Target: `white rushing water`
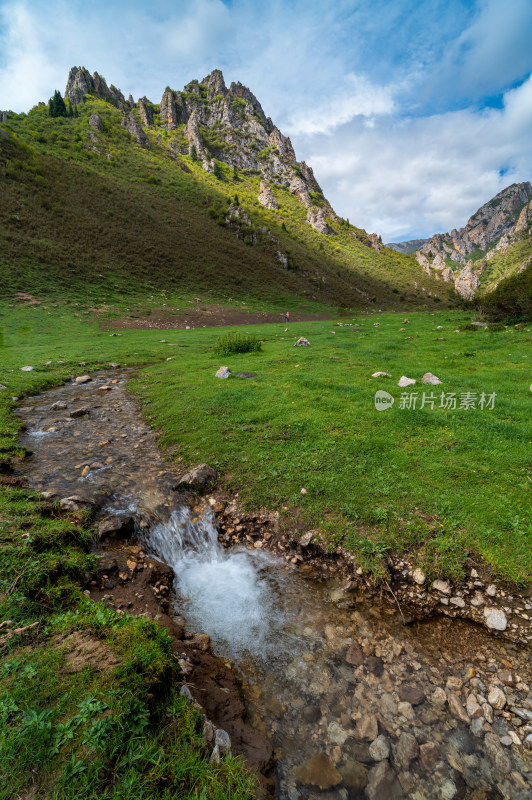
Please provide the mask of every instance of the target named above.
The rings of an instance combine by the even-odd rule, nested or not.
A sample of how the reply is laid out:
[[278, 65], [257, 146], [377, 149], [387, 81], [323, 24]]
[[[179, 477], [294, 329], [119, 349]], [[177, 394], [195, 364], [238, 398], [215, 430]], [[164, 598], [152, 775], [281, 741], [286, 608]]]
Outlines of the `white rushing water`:
[[219, 544], [211, 510], [206, 510], [199, 516], [191, 517], [189, 510], [184, 507], [171, 513], [170, 519], [151, 528], [147, 543], [154, 553], [175, 569], [175, 591], [185, 602], [185, 615], [192, 628], [206, 632], [232, 658], [237, 658], [246, 653], [265, 658], [273, 644], [283, 616], [278, 603], [279, 593], [278, 570], [271, 570], [276, 559], [268, 554], [239, 548], [226, 552]]

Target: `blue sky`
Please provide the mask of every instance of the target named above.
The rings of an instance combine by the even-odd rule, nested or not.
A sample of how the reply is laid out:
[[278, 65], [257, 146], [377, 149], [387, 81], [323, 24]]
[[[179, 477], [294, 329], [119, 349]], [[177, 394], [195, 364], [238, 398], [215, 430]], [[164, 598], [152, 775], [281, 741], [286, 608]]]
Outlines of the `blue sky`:
[[178, 89], [194, 77], [201, 78], [217, 66], [223, 70], [227, 83], [237, 79], [251, 88], [275, 123], [292, 138], [298, 159], [306, 159], [338, 213], [388, 241], [419, 237], [461, 226], [480, 205], [511, 182], [532, 179], [532, 0], [338, 0], [334, 4], [316, 0], [272, 0], [268, 3], [243, 0], [153, 0], [149, 2], [98, 0], [0, 0], [0, 107], [23, 111], [64, 87], [70, 66], [82, 65], [98, 71], [127, 95], [146, 96], [158, 103], [166, 84]]

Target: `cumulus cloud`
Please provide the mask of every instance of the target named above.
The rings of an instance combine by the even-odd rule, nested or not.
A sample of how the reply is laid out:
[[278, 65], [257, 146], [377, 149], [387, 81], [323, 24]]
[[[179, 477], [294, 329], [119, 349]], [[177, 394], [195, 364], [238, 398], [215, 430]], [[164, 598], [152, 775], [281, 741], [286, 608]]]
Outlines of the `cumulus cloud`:
[[532, 146], [529, 133], [532, 125], [532, 77], [519, 87], [505, 94], [503, 109], [466, 110], [393, 121], [376, 119], [372, 128], [357, 120], [331, 135], [296, 139], [298, 149], [312, 165], [335, 207], [352, 222], [380, 233], [387, 241], [424, 236], [462, 226], [476, 209], [511, 182], [527, 180], [532, 177]]

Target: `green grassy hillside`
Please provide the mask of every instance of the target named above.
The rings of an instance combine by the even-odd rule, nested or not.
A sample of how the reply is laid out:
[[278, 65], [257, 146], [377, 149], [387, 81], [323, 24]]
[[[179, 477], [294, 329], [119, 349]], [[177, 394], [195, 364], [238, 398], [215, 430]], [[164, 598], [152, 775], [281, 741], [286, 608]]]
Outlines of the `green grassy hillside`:
[[[49, 117], [47, 107], [39, 104], [26, 115], [11, 115], [0, 134], [0, 181], [3, 189], [0, 210], [0, 248], [1, 288], [4, 298], [17, 292], [68, 297], [89, 303], [113, 303], [124, 297], [145, 301], [155, 290], [166, 289], [171, 302], [192, 291], [207, 300], [226, 301], [239, 296], [279, 307], [302, 300], [316, 308], [345, 306], [398, 308], [428, 306], [448, 299], [449, 288], [421, 273], [413, 257], [385, 249], [380, 254], [366, 244], [367, 234], [344, 221], [330, 221], [334, 236], [320, 235], [306, 223], [306, 208], [284, 188], [272, 187], [280, 208], [269, 211], [258, 203], [260, 174], [237, 174], [221, 163], [221, 179], [207, 173], [187, 155], [183, 155], [184, 139], [179, 129], [171, 132], [156, 127], [149, 130], [150, 149], [142, 149], [121, 125], [121, 112], [99, 98], [87, 98], [77, 118]], [[235, 225], [224, 225], [230, 202], [235, 202], [235, 194], [253, 223], [238, 239]], [[90, 113], [99, 113], [105, 130], [95, 134], [88, 125]], [[288, 270], [279, 261], [278, 249], [288, 256]]]

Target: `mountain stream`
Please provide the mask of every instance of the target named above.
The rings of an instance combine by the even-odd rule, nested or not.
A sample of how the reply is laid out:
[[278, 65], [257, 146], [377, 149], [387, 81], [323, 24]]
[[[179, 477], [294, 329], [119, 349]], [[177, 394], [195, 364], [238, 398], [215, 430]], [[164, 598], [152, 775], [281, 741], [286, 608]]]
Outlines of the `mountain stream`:
[[[522, 800], [532, 797], [532, 752], [521, 743], [532, 730], [532, 670], [529, 653], [465, 621], [436, 618], [404, 627], [399, 612], [392, 613], [372, 600], [347, 597], [338, 579], [288, 563], [279, 556], [244, 545], [223, 549], [209, 498], [190, 502], [174, 491], [177, 475], [158, 451], [151, 429], [144, 423], [126, 389], [128, 371], [96, 372], [88, 383], [71, 383], [24, 400], [18, 411], [26, 426], [21, 442], [31, 454], [21, 467], [32, 488], [63, 498], [74, 495], [92, 501], [106, 517], [133, 514], [136, 540], [148, 554], [172, 567], [175, 575], [171, 605], [190, 631], [208, 633], [215, 654], [229, 660], [242, 683], [249, 723], [269, 737], [274, 749], [275, 794], [279, 800], [392, 800], [403, 798], [418, 800], [496, 800], [501, 797]], [[520, 709], [521, 716], [507, 712], [510, 707]]]

